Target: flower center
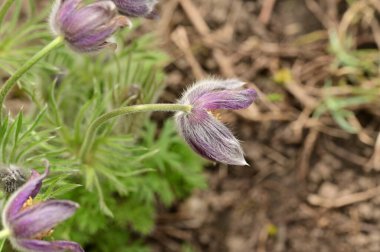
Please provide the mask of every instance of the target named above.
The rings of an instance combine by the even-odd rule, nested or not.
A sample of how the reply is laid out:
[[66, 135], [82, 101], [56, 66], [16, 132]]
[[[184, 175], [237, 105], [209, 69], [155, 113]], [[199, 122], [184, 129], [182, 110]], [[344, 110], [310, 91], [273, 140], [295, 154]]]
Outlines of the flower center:
[[43, 231], [34, 236], [33, 239], [41, 240], [46, 237], [48, 237], [52, 235], [54, 231], [54, 229], [49, 229], [51, 230]]
[[211, 115], [217, 119], [217, 120], [221, 120], [222, 116], [221, 117], [221, 112], [217, 110], [207, 110], [207, 113]]
[[25, 203], [23, 205], [21, 209], [22, 210], [24, 210], [34, 205], [35, 204], [37, 203], [35, 201], [34, 203], [32, 197], [29, 197]]
[[[43, 231], [34, 236], [33, 239], [36, 239], [41, 240], [46, 237], [48, 237], [52, 235], [54, 231], [54, 229], [48, 229], [50, 230]], [[28, 199], [23, 205], [21, 209], [21, 211], [31, 207], [36, 204], [38, 203], [38, 201], [32, 199], [34, 198], [30, 197]]]

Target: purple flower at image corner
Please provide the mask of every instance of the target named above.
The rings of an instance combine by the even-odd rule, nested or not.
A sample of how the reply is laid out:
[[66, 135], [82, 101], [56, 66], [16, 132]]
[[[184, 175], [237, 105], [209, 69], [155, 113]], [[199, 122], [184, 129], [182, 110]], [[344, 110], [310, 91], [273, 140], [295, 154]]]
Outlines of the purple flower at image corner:
[[175, 116], [177, 127], [180, 133], [193, 150], [202, 156], [210, 160], [233, 165], [248, 165], [244, 157], [244, 153], [239, 142], [228, 128], [213, 116], [213, 111], [222, 109], [233, 110], [244, 109], [251, 105], [258, 95], [254, 89], [241, 89], [245, 83], [235, 79], [225, 80], [216, 80], [210, 79], [197, 82], [185, 92], [178, 103], [192, 106], [191, 112], [177, 112]]
[[131, 25], [130, 20], [126, 17], [119, 14], [115, 5], [112, 1], [108, 0], [94, 2], [94, 3], [85, 5], [81, 4], [82, 0], [56, 0], [51, 13], [49, 22], [51, 29], [56, 36], [62, 36], [70, 47], [77, 52], [96, 52], [108, 47], [115, 49], [117, 45], [108, 41], [111, 36], [118, 30], [123, 27]]
[[144, 17], [150, 19], [157, 19], [158, 15], [154, 8], [157, 3], [157, 0], [112, 0], [118, 8], [119, 12], [127, 16], [132, 17]]
[[67, 251], [80, 252], [84, 251], [80, 245], [76, 242], [60, 240], [54, 241], [50, 241], [42, 240], [42, 238], [49, 235], [54, 227], [59, 223], [71, 217], [79, 206], [74, 202], [66, 200], [50, 200], [34, 203], [32, 199], [37, 195], [41, 187], [43, 181], [49, 173], [48, 165], [45, 171], [41, 176], [37, 172], [33, 172], [29, 180], [15, 192], [11, 196], [7, 202], [2, 213], [2, 218], [3, 228], [9, 231], [9, 239], [13, 247], [17, 250], [25, 252], [62, 252]]

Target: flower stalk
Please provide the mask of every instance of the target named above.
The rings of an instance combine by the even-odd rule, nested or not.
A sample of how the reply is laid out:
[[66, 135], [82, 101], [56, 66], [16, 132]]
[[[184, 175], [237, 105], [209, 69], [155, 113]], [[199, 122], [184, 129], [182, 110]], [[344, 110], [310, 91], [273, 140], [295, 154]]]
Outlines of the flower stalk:
[[[0, 90], [0, 108], [3, 108], [3, 104], [6, 96], [9, 92], [15, 85], [20, 78], [34, 65], [45, 56], [50, 52], [62, 45], [64, 40], [63, 37], [57, 37], [51, 42], [38, 52], [32, 57], [7, 80]], [[1, 114], [0, 112], [0, 120], [1, 118], [2, 112]]]
[[102, 124], [111, 119], [118, 116], [126, 115], [136, 113], [144, 112], [165, 111], [176, 112], [178, 111], [187, 112], [187, 113], [191, 111], [192, 107], [191, 105], [175, 104], [144, 104], [140, 105], [136, 105], [124, 107], [119, 108], [104, 114], [99, 117], [92, 122], [89, 127], [85, 135], [84, 140], [79, 153], [80, 157], [82, 161], [86, 161], [88, 154], [92, 147], [97, 130]]
[[0, 231], [0, 240], [7, 238], [9, 235], [10, 237], [10, 230], [6, 228]]

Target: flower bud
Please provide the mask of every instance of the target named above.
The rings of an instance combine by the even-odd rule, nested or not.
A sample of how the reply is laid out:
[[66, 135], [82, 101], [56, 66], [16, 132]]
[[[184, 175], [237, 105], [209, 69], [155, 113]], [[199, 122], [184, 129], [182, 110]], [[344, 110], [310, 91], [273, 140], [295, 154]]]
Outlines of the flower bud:
[[82, 0], [57, 0], [50, 16], [50, 25], [52, 30], [55, 35], [64, 37], [65, 40], [72, 49], [79, 52], [95, 52], [107, 47], [115, 48], [116, 44], [107, 41], [117, 30], [130, 24], [129, 18], [118, 14], [115, 4], [111, 1], [100, 1], [86, 5], [81, 5]]

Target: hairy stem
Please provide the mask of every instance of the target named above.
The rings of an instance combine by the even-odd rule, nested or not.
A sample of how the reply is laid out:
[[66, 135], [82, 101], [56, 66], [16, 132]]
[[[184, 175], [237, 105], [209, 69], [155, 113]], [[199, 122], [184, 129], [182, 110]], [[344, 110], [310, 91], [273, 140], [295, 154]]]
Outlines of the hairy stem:
[[3, 20], [9, 9], [14, 1], [15, 0], [6, 0], [2, 6], [1, 5], [0, 12], [0, 27], [2, 24]]
[[143, 105], [138, 105], [123, 107], [117, 109], [102, 115], [93, 121], [86, 132], [83, 143], [81, 147], [79, 155], [82, 161], [86, 161], [88, 154], [92, 147], [97, 130], [102, 124], [111, 119], [115, 117], [135, 113], [145, 112], [162, 111], [170, 111], [174, 112], [177, 111], [190, 112], [192, 108], [192, 105], [172, 104], [141, 104]]
[[[9, 78], [1, 88], [0, 91], [0, 106], [1, 110], [3, 108], [3, 104], [6, 96], [12, 88], [22, 76], [24, 74], [34, 65], [46, 55], [53, 50], [57, 48], [63, 44], [64, 39], [61, 37], [57, 37], [51, 42], [38, 52], [32, 57], [28, 60]], [[1, 114], [0, 112], [0, 120], [1, 118], [2, 112]]]
[[0, 231], [0, 239], [4, 239], [8, 237], [10, 234], [10, 230], [8, 229], [4, 229]]

